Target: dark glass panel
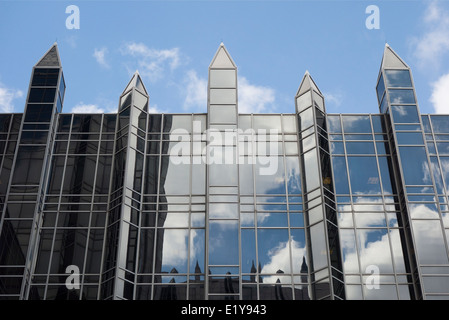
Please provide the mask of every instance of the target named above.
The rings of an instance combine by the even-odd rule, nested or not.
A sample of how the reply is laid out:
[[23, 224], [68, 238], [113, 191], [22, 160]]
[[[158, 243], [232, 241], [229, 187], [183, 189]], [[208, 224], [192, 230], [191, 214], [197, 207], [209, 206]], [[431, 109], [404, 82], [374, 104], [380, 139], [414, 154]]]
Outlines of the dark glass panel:
[[11, 121], [12, 115], [8, 114], [0, 114], [0, 132], [5, 132], [6, 134], [9, 130], [10, 123]]
[[58, 80], [60, 68], [35, 68], [34, 71], [31, 86], [52, 86], [56, 87], [58, 84]]
[[332, 165], [334, 173], [334, 178], [336, 193], [341, 194], [349, 194], [349, 189], [348, 176], [346, 168], [346, 162], [344, 157], [332, 157]]
[[59, 118], [58, 132], [70, 132], [71, 121], [72, 119], [72, 114], [61, 114], [60, 113]]
[[25, 184], [23, 185], [39, 184], [41, 175], [43, 159], [45, 151], [45, 147], [26, 146], [19, 147], [12, 183], [15, 184]]
[[393, 172], [391, 160], [389, 157], [379, 157], [378, 159], [380, 170], [381, 178], [382, 180], [383, 192], [387, 194], [391, 194], [396, 192], [395, 186], [394, 182], [392, 183], [394, 176], [393, 177]]
[[35, 207], [35, 203], [10, 203], [7, 205], [6, 212], [6, 217], [11, 218], [17, 219], [26, 218], [34, 218]]
[[63, 188], [63, 193], [74, 194], [92, 193], [93, 189], [93, 183], [95, 176], [95, 168], [97, 160], [96, 157], [80, 156], [68, 156], [67, 161], [64, 181]]
[[[153, 273], [153, 263], [154, 243], [155, 239], [154, 237], [155, 233], [155, 229], [141, 229], [140, 233], [139, 252], [139, 258], [138, 273]], [[157, 247], [157, 251], [162, 250], [162, 247]]]
[[[55, 231], [55, 238], [50, 269], [50, 273], [57, 274], [64, 274], [65, 270], [68, 265], [75, 265], [79, 267], [81, 272], [83, 272], [83, 267], [86, 247], [87, 235], [87, 230], [83, 229], [60, 229]], [[66, 276], [63, 276], [61, 282], [65, 284]]]
[[37, 103], [46, 102], [54, 103], [55, 99], [55, 95], [56, 89], [54, 88], [31, 88], [29, 95], [29, 97], [28, 102], [32, 103], [33, 102]]
[[73, 133], [82, 132], [89, 133], [93, 133], [100, 132], [100, 128], [101, 120], [102, 115], [98, 114], [74, 114], [73, 118], [72, 131]]
[[95, 192], [98, 194], [108, 194], [109, 190], [110, 178], [112, 162], [112, 156], [99, 156], [97, 164], [97, 172]]
[[48, 135], [48, 131], [23, 131], [21, 137], [20, 143], [23, 144], [46, 144]]

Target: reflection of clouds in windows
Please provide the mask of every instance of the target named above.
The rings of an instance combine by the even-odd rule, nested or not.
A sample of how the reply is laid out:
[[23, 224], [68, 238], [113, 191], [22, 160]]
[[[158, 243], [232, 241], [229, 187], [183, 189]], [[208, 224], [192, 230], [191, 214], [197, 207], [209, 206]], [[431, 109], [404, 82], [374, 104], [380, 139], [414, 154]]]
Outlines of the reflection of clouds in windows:
[[[163, 271], [169, 272], [172, 267], [174, 267], [180, 272], [186, 272], [188, 248], [188, 230], [178, 229], [174, 230], [166, 229], [164, 232], [163, 242], [162, 259]], [[164, 268], [167, 267], [168, 269]]]
[[[275, 246], [268, 250], [266, 253], [267, 262], [262, 265], [261, 274], [276, 274], [280, 269], [286, 274], [294, 273], [299, 274], [301, 270], [302, 259], [306, 254], [306, 248], [301, 246], [302, 243], [293, 239], [286, 242], [280, 242]], [[264, 283], [276, 283], [277, 279], [280, 279], [281, 283], [290, 284], [292, 279], [289, 277], [281, 277], [277, 275], [271, 275], [263, 278]], [[293, 264], [293, 269], [292, 271], [290, 260], [290, 247], [291, 246], [292, 255], [294, 258]]]

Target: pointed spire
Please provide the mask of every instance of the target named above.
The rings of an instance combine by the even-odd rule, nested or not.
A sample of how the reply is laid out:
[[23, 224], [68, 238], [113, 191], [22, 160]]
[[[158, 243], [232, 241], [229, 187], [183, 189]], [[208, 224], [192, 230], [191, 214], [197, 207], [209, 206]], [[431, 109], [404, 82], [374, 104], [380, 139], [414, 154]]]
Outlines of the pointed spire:
[[123, 94], [128, 91], [132, 88], [134, 87], [138, 89], [140, 91], [148, 96], [148, 93], [145, 87], [138, 71], [136, 69], [136, 71], [125, 89], [122, 94]]
[[298, 90], [296, 95], [297, 97], [310, 90], [311, 89], [313, 89], [317, 92], [322, 95], [322, 93], [321, 92], [312, 78], [309, 72], [310, 71], [306, 71]]
[[409, 69], [409, 67], [399, 56], [386, 42], [384, 53], [381, 66], [382, 69], [387, 69], [391, 68], [396, 69], [400, 68], [401, 69]]
[[43, 56], [35, 66], [38, 67], [50, 67], [48, 66], [55, 67], [61, 67], [61, 65], [57, 43], [55, 42], [52, 46]]
[[222, 69], [221, 68], [227, 69], [232, 68], [236, 68], [236, 66], [230, 55], [227, 50], [223, 43], [221, 43], [209, 67], [210, 68]]

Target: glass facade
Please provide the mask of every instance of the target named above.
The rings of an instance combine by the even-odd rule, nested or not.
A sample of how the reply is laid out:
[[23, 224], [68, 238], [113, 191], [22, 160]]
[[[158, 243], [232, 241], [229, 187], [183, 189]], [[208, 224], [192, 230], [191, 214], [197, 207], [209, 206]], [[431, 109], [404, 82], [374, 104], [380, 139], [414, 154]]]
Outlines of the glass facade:
[[117, 114], [79, 114], [61, 113], [66, 86], [56, 43], [33, 68], [24, 114], [0, 114], [0, 300], [320, 300], [387, 300], [449, 299], [449, 169], [449, 115], [420, 115], [410, 67], [387, 45], [385, 49], [376, 86], [380, 114], [327, 114], [323, 95], [307, 71], [292, 102], [292, 114], [242, 114], [238, 112], [237, 67], [222, 43], [209, 66], [207, 114], [149, 114], [149, 95], [138, 73], [134, 75], [119, 98]]

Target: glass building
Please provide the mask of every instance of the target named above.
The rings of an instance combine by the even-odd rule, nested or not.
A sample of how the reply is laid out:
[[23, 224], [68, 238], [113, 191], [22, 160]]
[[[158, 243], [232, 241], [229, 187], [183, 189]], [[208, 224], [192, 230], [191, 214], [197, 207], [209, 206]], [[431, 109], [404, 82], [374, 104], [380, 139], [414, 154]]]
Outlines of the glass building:
[[243, 114], [238, 112], [237, 68], [224, 45], [220, 45], [209, 67], [207, 113], [161, 114], [148, 113], [149, 95], [137, 71], [119, 98], [117, 114], [62, 114], [65, 86], [58, 48], [55, 43], [33, 67], [24, 113], [0, 114], [0, 299], [30, 299], [226, 300], [449, 299], [449, 266], [448, 253], [449, 221], [449, 116], [420, 114], [410, 67], [386, 44], [376, 85], [379, 114], [327, 114], [323, 95], [308, 72], [304, 76], [288, 114]]

